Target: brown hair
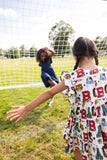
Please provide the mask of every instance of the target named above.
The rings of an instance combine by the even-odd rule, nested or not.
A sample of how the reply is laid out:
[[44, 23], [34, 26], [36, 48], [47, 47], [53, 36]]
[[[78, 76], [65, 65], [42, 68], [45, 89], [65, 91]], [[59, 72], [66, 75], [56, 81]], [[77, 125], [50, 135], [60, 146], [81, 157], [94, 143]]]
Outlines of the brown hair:
[[95, 58], [95, 62], [97, 66], [99, 62], [98, 61], [98, 50], [94, 42], [95, 41], [93, 41], [88, 38], [83, 37], [79, 37], [75, 42], [73, 48], [73, 50], [75, 54], [74, 54], [77, 58], [76, 65], [75, 63], [74, 70], [77, 69], [80, 61], [83, 57], [94, 57]]
[[46, 57], [45, 61], [48, 62], [50, 61], [50, 58], [48, 54], [44, 48], [40, 49], [39, 49], [36, 55], [36, 61], [39, 62], [41, 61], [41, 55], [42, 53], [46, 53]]

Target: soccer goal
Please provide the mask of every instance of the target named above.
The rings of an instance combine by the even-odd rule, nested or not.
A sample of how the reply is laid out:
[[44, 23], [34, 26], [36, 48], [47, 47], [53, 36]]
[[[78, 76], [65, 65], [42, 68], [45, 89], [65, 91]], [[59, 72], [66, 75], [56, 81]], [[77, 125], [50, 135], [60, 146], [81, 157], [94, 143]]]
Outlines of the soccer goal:
[[[88, 25], [90, 21], [95, 27], [94, 21], [100, 7], [100, 12], [103, 17], [103, 20], [107, 18], [107, 13], [104, 18], [103, 14], [106, 10], [106, 6], [107, 2], [105, 1], [99, 2], [104, 6], [102, 11], [101, 8], [98, 4], [92, 5], [93, 1], [88, 2], [80, 0], [58, 0], [60, 1], [52, 0], [24, 0], [20, 1], [14, 0], [9, 1], [5, 0], [1, 0], [0, 3], [0, 89], [14, 88], [19, 87], [35, 86], [42, 85], [41, 76], [41, 69], [36, 61], [35, 57], [37, 52], [40, 48], [47, 47], [55, 51], [56, 53], [53, 59], [52, 65], [59, 79], [62, 71], [72, 71], [75, 62], [72, 57], [71, 49], [74, 41], [77, 37], [82, 36], [88, 37], [94, 40], [97, 46], [100, 51], [100, 63], [107, 67], [107, 34], [106, 30], [107, 26], [105, 26], [105, 29], [97, 24], [97, 30]], [[97, 13], [93, 16], [88, 13], [90, 9], [92, 13]], [[99, 23], [102, 23], [102, 16], [100, 20], [99, 19]], [[103, 33], [100, 32], [103, 31]]]

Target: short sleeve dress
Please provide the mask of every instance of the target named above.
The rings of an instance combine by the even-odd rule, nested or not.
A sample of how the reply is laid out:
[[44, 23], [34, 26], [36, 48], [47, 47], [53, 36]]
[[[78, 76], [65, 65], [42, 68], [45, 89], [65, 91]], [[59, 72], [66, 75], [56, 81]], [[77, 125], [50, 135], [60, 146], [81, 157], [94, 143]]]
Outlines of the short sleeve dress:
[[56, 82], [57, 83], [59, 83], [59, 81], [51, 65], [52, 64], [52, 60], [51, 57], [49, 62], [44, 61], [40, 61], [39, 65], [41, 68], [41, 77], [43, 82], [45, 86], [45, 87], [49, 87], [51, 85], [48, 83], [48, 79], [49, 79]]
[[81, 152], [83, 160], [106, 160], [107, 158], [107, 150], [105, 146], [106, 144], [107, 146], [107, 69], [102, 67], [98, 67], [98, 68], [92, 70], [78, 69], [69, 73], [64, 73], [64, 80], [65, 84], [68, 88], [68, 95], [70, 103], [72, 104], [67, 123], [65, 129], [64, 134], [64, 138], [66, 142], [65, 145], [65, 150], [66, 154], [67, 152], [71, 153], [76, 150]]

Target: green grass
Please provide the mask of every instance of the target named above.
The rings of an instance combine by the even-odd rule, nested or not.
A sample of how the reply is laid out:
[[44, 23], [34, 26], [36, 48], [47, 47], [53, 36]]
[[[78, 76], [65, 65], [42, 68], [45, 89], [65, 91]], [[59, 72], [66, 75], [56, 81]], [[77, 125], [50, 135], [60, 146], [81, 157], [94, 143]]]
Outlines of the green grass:
[[[20, 59], [1, 59], [0, 62], [0, 86], [4, 86], [19, 85], [23, 85], [35, 83], [42, 82], [41, 79], [41, 66], [40, 68], [38, 64], [35, 59], [36, 58], [22, 58]], [[71, 57], [59, 58], [53, 58], [53, 62], [52, 65], [55, 71], [59, 78], [62, 71], [64, 70], [68, 70], [73, 69], [72, 68], [74, 61]]]
[[0, 160], [64, 160], [68, 160], [75, 159], [73, 154], [68, 154], [64, 153], [64, 148], [65, 142], [62, 137], [63, 137], [64, 126], [65, 126], [68, 115], [70, 108], [70, 104], [69, 104], [67, 96], [65, 96], [61, 94], [59, 94], [54, 97], [54, 101], [52, 106], [50, 108], [48, 105], [48, 101], [36, 108], [30, 112], [20, 121], [16, 124], [15, 122], [12, 122], [6, 118], [6, 112], [10, 110], [11, 110], [11, 106], [18, 105], [24, 105], [28, 103], [34, 99], [41, 93], [45, 90], [46, 90], [45, 87], [34, 87], [30, 88], [12, 89], [4, 90], [0, 91], [1, 98], [0, 99]]
[[[0, 59], [0, 87], [2, 86], [6, 86], [19, 85], [34, 84], [39, 82], [43, 82], [41, 80], [41, 69], [38, 65], [38, 64], [35, 59], [36, 58], [21, 58], [19, 59]], [[72, 56], [67, 56], [63, 58], [59, 57], [57, 57], [53, 58], [53, 62], [52, 65], [54, 69], [56, 74], [57, 74], [58, 78], [60, 78], [61, 72], [64, 71], [71, 71], [73, 68], [75, 62]], [[107, 56], [103, 56], [99, 58], [100, 62], [100, 65], [107, 66]]]

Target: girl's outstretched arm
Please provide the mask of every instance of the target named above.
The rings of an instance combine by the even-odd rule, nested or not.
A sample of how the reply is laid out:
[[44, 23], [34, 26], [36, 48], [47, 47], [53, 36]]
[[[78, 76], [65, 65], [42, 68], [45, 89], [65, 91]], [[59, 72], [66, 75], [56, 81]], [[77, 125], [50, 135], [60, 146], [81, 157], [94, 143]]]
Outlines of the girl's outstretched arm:
[[45, 91], [33, 101], [25, 106], [16, 106], [12, 108], [14, 108], [16, 109], [8, 112], [6, 113], [8, 114], [12, 114], [6, 118], [10, 119], [12, 122], [12, 120], [17, 119], [16, 122], [17, 122], [23, 117], [30, 111], [44, 102], [52, 97], [56, 94], [61, 92], [66, 89], [66, 87], [63, 80], [62, 82], [61, 80], [61, 82], [50, 89]]

